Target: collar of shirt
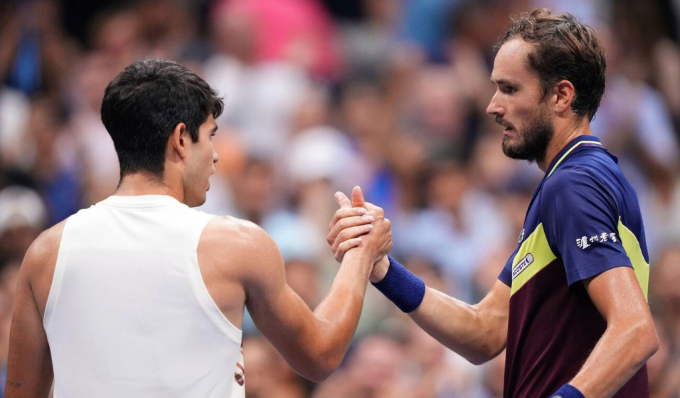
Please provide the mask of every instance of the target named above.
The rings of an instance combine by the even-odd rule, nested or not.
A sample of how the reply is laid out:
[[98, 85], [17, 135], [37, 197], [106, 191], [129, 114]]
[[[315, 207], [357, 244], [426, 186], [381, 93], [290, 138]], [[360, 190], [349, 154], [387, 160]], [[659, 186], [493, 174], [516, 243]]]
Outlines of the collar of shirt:
[[544, 180], [548, 178], [565, 159], [577, 148], [581, 146], [597, 146], [602, 147], [601, 141], [597, 137], [590, 135], [583, 135], [577, 137], [564, 147], [552, 161], [550, 165], [547, 170]]
[[[528, 214], [530, 208], [539, 192], [541, 191], [542, 187], [547, 179], [568, 156], [577, 148], [585, 146], [596, 146], [604, 149], [599, 138], [592, 135], [582, 135], [577, 137], [567, 144], [557, 155], [552, 161], [545, 174], [542, 180], [534, 191], [527, 213]], [[611, 155], [612, 156], [616, 162], [617, 159]]]

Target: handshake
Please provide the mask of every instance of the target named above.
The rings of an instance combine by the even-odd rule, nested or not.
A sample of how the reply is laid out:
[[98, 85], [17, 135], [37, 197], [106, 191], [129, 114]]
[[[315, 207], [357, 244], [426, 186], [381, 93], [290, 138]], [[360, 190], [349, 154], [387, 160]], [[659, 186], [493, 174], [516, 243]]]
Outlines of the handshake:
[[391, 258], [386, 255], [392, 248], [390, 221], [384, 217], [384, 209], [364, 201], [362, 190], [356, 186], [352, 192], [352, 201], [340, 192], [336, 193], [335, 198], [340, 207], [336, 212], [329, 226], [329, 233], [327, 240], [333, 251], [338, 262], [342, 262], [346, 253], [350, 251], [357, 251], [364, 252], [359, 254], [368, 259], [372, 265], [369, 278], [375, 287], [404, 312], [409, 313], [415, 310], [421, 303], [424, 297], [426, 288], [422, 280]]
[[330, 224], [327, 240], [338, 262], [342, 262], [346, 253], [351, 250], [363, 251], [365, 255], [372, 259], [373, 266], [370, 276], [370, 281], [376, 283], [384, 279], [390, 264], [387, 254], [392, 248], [391, 222], [385, 217], [383, 209], [365, 201], [360, 187], [356, 186], [352, 191], [351, 200], [343, 193], [337, 191], [335, 198], [340, 208], [336, 211]]

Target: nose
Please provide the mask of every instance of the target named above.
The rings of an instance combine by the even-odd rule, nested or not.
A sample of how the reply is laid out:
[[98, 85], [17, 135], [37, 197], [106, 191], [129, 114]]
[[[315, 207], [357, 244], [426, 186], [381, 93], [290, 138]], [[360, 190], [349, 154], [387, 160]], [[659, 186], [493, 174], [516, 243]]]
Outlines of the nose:
[[215, 151], [213, 151], [213, 164], [217, 163], [219, 160], [219, 156], [217, 152]]
[[487, 107], [486, 112], [491, 115], [495, 115], [503, 117], [505, 112], [505, 109], [500, 105], [496, 94], [494, 94], [494, 95], [491, 99], [489, 104]]

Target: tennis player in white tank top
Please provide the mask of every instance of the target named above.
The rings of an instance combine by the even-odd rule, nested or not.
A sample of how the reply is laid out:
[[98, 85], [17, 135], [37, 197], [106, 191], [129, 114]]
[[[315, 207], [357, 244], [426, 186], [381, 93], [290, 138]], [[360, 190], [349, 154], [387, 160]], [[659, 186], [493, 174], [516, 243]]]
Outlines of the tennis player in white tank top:
[[[286, 283], [283, 261], [275, 244], [264, 231], [252, 223], [230, 217], [213, 216], [190, 208], [203, 204], [217, 157], [210, 137], [218, 130], [214, 119], [221, 111], [221, 101], [205, 82], [179, 64], [161, 60], [142, 60], [129, 65], [106, 89], [101, 115], [118, 151], [122, 176], [116, 194], [42, 233], [31, 246], [22, 265], [12, 323], [6, 397], [47, 397], [54, 381], [55, 398], [188, 397], [244, 397], [244, 376], [240, 329], [245, 305], [259, 328], [298, 373], [314, 381], [322, 380], [340, 364], [355, 331], [372, 267], [391, 247], [389, 224], [380, 209], [352, 208], [346, 197], [338, 195], [347, 227], [356, 224], [354, 234], [364, 236], [342, 243], [351, 250], [344, 257], [329, 293], [313, 313]], [[360, 189], [353, 190], [353, 200], [364, 201]], [[363, 225], [369, 215], [374, 221], [370, 227]], [[165, 146], [152, 142], [163, 138]], [[158, 126], [171, 126], [165, 133]]]

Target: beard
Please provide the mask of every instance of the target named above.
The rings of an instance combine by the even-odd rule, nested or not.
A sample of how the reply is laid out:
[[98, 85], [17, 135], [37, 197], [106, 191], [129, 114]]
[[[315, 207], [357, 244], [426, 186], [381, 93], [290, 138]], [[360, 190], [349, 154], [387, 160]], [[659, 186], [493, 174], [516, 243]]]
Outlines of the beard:
[[502, 148], [505, 155], [513, 159], [524, 160], [531, 162], [543, 162], [545, 158], [548, 145], [554, 134], [554, 126], [550, 118], [545, 111], [541, 110], [538, 116], [529, 121], [525, 128], [521, 130], [517, 130], [517, 138], [519, 142], [514, 144], [510, 142], [510, 136], [503, 136]]

